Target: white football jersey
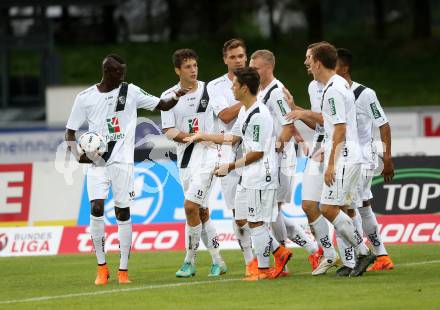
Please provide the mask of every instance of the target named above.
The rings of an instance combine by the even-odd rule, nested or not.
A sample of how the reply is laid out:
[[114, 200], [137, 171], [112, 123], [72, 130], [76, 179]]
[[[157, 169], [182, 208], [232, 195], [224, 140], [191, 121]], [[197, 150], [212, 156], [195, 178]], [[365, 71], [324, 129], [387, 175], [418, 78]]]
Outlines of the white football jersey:
[[[314, 80], [309, 83], [308, 90], [311, 106], [311, 110], [312, 112], [321, 113], [322, 96], [323, 92], [324, 86], [323, 84], [315, 80]], [[313, 142], [316, 142], [318, 140], [319, 136], [324, 134], [324, 129], [322, 125], [317, 124], [315, 130], [314, 138]]]
[[242, 138], [243, 153], [254, 152], [264, 152], [263, 157], [257, 161], [243, 167], [242, 173], [241, 186], [248, 189], [257, 189], [261, 190], [278, 188], [278, 158], [275, 151], [275, 140], [273, 132], [273, 120], [267, 107], [262, 103], [257, 100], [247, 111], [243, 105], [231, 133]]
[[351, 89], [354, 93], [357, 88], [359, 92], [362, 88], [363, 90], [355, 100], [356, 108], [357, 125], [359, 142], [361, 149], [362, 160], [365, 164], [366, 168], [373, 169], [377, 166], [377, 151], [373, 141], [374, 140], [373, 133], [374, 127], [378, 128], [387, 123], [388, 121], [374, 90], [371, 89], [353, 81]]
[[[232, 81], [229, 79], [227, 74], [226, 74], [218, 78], [209, 82], [207, 86], [208, 92], [210, 99], [210, 105], [212, 108], [212, 114], [209, 115], [213, 118], [212, 124], [214, 124], [209, 132], [216, 133], [230, 134], [233, 127], [237, 119], [233, 120], [227, 124], [222, 121], [218, 116], [221, 111], [239, 102], [234, 97], [232, 89]], [[229, 163], [235, 161], [235, 159], [241, 157], [241, 153], [237, 150], [237, 146], [233, 146], [224, 144], [224, 145], [218, 147], [220, 156], [219, 159], [220, 163]]]
[[[280, 134], [284, 125], [292, 124], [293, 122], [285, 119], [285, 115], [291, 111], [289, 106], [284, 97], [283, 89], [284, 85], [279, 80], [275, 79], [264, 89], [260, 90], [258, 94], [257, 99], [264, 104], [269, 110], [274, 122], [274, 132], [275, 140]], [[283, 151], [279, 154], [279, 163], [280, 167], [292, 167], [296, 165], [296, 151], [293, 137], [290, 142], [284, 146]]]
[[121, 86], [109, 92], [103, 93], [99, 91], [96, 85], [90, 87], [77, 95], [69, 118], [67, 123], [66, 128], [77, 131], [86, 120], [88, 124], [88, 131], [94, 131], [100, 133], [105, 139], [107, 143], [111, 141], [117, 141], [108, 160], [107, 165], [114, 162], [125, 163], [134, 163], [134, 155], [135, 133], [137, 122], [137, 109], [142, 108], [150, 110], [154, 110], [159, 103], [160, 99], [147, 93], [136, 85], [128, 84], [127, 95], [124, 110], [115, 112], [119, 93]]
[[356, 110], [354, 96], [347, 81], [340, 76], [336, 74], [330, 78], [324, 88], [322, 102], [322, 112], [324, 120], [325, 159], [325, 163], [328, 163], [329, 156], [331, 152], [334, 128], [335, 124], [346, 124], [346, 129], [345, 142], [338, 157], [338, 163], [349, 163], [353, 164], [361, 162], [359, 143], [358, 138], [356, 118]]
[[[205, 88], [205, 82], [197, 81], [197, 88], [194, 92], [190, 92], [180, 97], [178, 103], [171, 109], [167, 111], [161, 111], [162, 129], [175, 128], [184, 133], [209, 132], [212, 127], [210, 119], [206, 117], [208, 113], [213, 113], [209, 108], [209, 98], [202, 100], [203, 93]], [[215, 147], [208, 148], [204, 143], [195, 143], [192, 150], [188, 149], [190, 143], [184, 143], [176, 142], [177, 150], [177, 157], [178, 167], [182, 167], [182, 161], [185, 163], [183, 168], [189, 167], [193, 168], [203, 166], [203, 164], [208, 164], [207, 160], [207, 150], [212, 149], [208, 163], [212, 164], [212, 160], [215, 160], [217, 152]], [[177, 84], [161, 94], [161, 98], [171, 98], [175, 92], [181, 87]], [[199, 106], [206, 110], [198, 112]]]

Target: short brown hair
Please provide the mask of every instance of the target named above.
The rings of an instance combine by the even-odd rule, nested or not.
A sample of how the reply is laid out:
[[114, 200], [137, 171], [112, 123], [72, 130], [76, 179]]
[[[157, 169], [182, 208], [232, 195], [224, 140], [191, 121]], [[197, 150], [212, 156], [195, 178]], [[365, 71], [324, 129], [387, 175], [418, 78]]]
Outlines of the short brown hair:
[[260, 77], [258, 73], [255, 68], [250, 67], [247, 67], [243, 68], [235, 69], [234, 74], [237, 78], [238, 83], [241, 85], [246, 85], [250, 91], [252, 95], [257, 95], [260, 83]]
[[184, 61], [186, 60], [193, 59], [197, 61], [198, 63], [198, 56], [194, 50], [185, 48], [186, 49], [179, 49], [174, 52], [172, 58], [173, 63], [175, 68], [180, 68]]
[[257, 50], [251, 55], [251, 59], [261, 58], [262, 59], [273, 66], [274, 68], [275, 66], [275, 57], [273, 53], [271, 51], [267, 50]]
[[223, 56], [226, 56], [227, 51], [231, 49], [234, 49], [238, 47], [242, 47], [246, 53], [246, 46], [244, 40], [243, 40], [239, 38], [234, 38], [225, 42], [223, 46], [222, 53], [223, 51]]
[[321, 62], [325, 68], [335, 70], [338, 57], [337, 55], [337, 51], [335, 47], [329, 43], [325, 42], [321, 42], [311, 48], [312, 57], [316, 60]]

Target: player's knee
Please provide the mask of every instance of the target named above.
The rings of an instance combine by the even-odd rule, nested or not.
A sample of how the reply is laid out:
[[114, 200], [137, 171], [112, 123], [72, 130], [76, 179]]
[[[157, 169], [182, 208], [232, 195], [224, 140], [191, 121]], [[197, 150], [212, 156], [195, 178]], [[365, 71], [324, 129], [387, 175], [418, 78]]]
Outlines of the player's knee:
[[199, 208], [199, 212], [201, 221], [204, 223], [208, 221], [209, 219], [209, 209], [205, 208]]
[[104, 214], [104, 200], [100, 199], [95, 200], [91, 201], [91, 215], [95, 216], [96, 217], [102, 217]]
[[185, 214], [186, 214], [187, 219], [197, 217], [199, 216], [199, 207], [196, 203], [186, 200], [184, 203]]
[[115, 214], [118, 221], [128, 221], [130, 218], [130, 211], [129, 207], [123, 208], [121, 208], [115, 207]]

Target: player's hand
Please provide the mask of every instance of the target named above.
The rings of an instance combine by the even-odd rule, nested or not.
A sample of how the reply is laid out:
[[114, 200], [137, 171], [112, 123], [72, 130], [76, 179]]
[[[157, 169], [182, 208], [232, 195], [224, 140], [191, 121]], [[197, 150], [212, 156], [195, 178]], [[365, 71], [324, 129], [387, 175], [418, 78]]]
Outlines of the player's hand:
[[308, 144], [304, 141], [303, 141], [299, 143], [299, 145], [301, 148], [303, 152], [304, 156], [306, 156], [306, 158], [309, 154], [309, 148]]
[[230, 168], [230, 164], [224, 164], [217, 166], [214, 171], [214, 175], [218, 177], [223, 177], [227, 175], [231, 170]]
[[328, 186], [332, 186], [335, 181], [335, 172], [334, 165], [329, 165], [326, 170], [324, 176], [324, 180], [326, 185]]
[[300, 110], [293, 110], [285, 115], [285, 119], [289, 121], [293, 121], [300, 120], [303, 115], [304, 111]]
[[276, 141], [275, 145], [275, 149], [277, 153], [279, 153], [283, 151], [284, 147], [284, 143], [280, 141]]
[[203, 136], [204, 135], [200, 132], [196, 132], [198, 133], [193, 134], [190, 136], [183, 138], [183, 141], [187, 143], [190, 143], [204, 141]]
[[387, 158], [389, 159], [384, 159], [384, 166], [383, 170], [381, 174], [383, 177], [385, 182], [391, 182], [394, 176], [394, 166], [391, 158]]
[[289, 90], [285, 87], [283, 87], [283, 90], [284, 98], [288, 104], [291, 109], [293, 110], [295, 106], [294, 98], [293, 97]]
[[317, 150], [314, 154], [311, 154], [312, 157], [310, 158], [314, 161], [318, 162], [322, 162], [324, 159], [324, 149], [322, 146], [321, 148]]

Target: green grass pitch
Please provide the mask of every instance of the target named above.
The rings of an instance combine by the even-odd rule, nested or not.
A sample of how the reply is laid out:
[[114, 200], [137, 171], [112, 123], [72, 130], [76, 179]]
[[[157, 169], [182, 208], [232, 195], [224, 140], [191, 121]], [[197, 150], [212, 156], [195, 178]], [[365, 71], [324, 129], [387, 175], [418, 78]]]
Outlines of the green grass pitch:
[[178, 279], [173, 275], [183, 260], [183, 252], [168, 252], [132, 253], [130, 268], [131, 285], [117, 285], [116, 278], [119, 258], [117, 254], [107, 255], [111, 274], [109, 285], [97, 288], [93, 283], [95, 275], [96, 262], [94, 255], [71, 255], [44, 257], [0, 258], [1, 269], [0, 276], [0, 309], [192, 309], [369, 309], [440, 309], [440, 244], [430, 245], [409, 245], [387, 246], [396, 266], [393, 271], [370, 272], [359, 278], [334, 278], [335, 269], [331, 269], [327, 275], [316, 277], [311, 277], [306, 252], [302, 249], [294, 249], [294, 256], [288, 265], [291, 273], [289, 277], [252, 283], [241, 282], [244, 271], [242, 257], [239, 251], [222, 251], [230, 272], [219, 278], [207, 278], [210, 261], [208, 252], [199, 252], [197, 275], [190, 279]]

